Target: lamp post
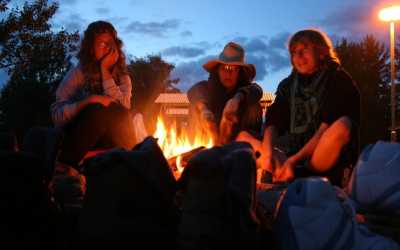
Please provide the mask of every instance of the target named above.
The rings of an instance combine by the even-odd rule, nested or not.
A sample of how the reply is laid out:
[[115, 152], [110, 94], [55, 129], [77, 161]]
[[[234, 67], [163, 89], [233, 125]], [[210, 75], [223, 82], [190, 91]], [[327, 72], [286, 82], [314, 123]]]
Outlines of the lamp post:
[[384, 21], [390, 23], [390, 54], [391, 88], [391, 141], [394, 142], [397, 140], [396, 123], [396, 111], [397, 105], [396, 90], [395, 77], [396, 79], [394, 53], [395, 55], [395, 21], [400, 20], [400, 6], [394, 6], [382, 9], [379, 13], [379, 18]]

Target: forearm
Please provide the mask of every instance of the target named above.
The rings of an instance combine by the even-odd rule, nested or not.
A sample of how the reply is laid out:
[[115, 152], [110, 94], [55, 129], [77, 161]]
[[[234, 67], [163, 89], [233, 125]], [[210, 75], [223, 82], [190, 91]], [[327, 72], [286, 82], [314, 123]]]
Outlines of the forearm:
[[239, 93], [243, 94], [243, 100], [246, 100], [247, 103], [255, 103], [259, 102], [262, 97], [263, 93], [263, 91], [261, 87], [257, 84], [255, 83], [253, 83], [249, 85], [241, 88], [239, 89]]
[[326, 130], [328, 128], [328, 124], [324, 123], [322, 123], [311, 139], [300, 149], [297, 153], [290, 157], [292, 161], [296, 163], [311, 157], [317, 146], [323, 134]]
[[104, 94], [112, 98], [117, 101], [126, 108], [129, 109], [131, 108], [130, 105], [132, 87], [130, 77], [127, 75], [121, 77], [121, 84], [117, 85], [112, 77], [108, 79], [104, 78], [102, 84], [103, 84]]
[[273, 149], [275, 146], [275, 144], [277, 136], [277, 129], [273, 126], [268, 126], [264, 131], [263, 139], [262, 144], [263, 153], [267, 155], [264, 156], [268, 157], [271, 157]]
[[103, 82], [108, 80], [112, 79], [112, 75], [109, 69], [105, 68], [106, 67], [101, 67], [101, 74], [102, 80]]
[[70, 103], [59, 101], [53, 104], [51, 107], [52, 118], [55, 125], [63, 125], [69, 121], [79, 113], [83, 108], [87, 106], [90, 102], [88, 98], [84, 99], [84, 100], [72, 103]]

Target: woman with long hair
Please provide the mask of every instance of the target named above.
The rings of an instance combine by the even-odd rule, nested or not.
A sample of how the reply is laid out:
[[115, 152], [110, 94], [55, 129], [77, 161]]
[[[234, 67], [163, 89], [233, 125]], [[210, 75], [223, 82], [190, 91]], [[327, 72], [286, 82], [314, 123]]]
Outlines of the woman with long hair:
[[90, 23], [85, 32], [78, 55], [79, 64], [68, 72], [56, 91], [56, 100], [51, 107], [52, 118], [56, 126], [61, 128], [64, 133], [56, 164], [56, 173], [73, 172], [79, 169], [79, 165], [87, 152], [95, 148], [111, 148], [116, 147], [130, 149], [134, 146], [135, 142], [134, 130], [130, 110], [130, 105], [132, 85], [125, 62], [125, 58], [122, 48], [122, 41], [118, 38], [116, 30], [111, 23], [103, 21], [98, 21]]
[[213, 140], [215, 144], [225, 144], [230, 142], [235, 139], [239, 132], [243, 130], [253, 134], [257, 134], [261, 131], [262, 119], [262, 110], [259, 102], [263, 92], [260, 86], [252, 81], [256, 74], [256, 69], [254, 65], [245, 63], [245, 50], [238, 44], [229, 41], [225, 46], [218, 59], [211, 60], [204, 64], [203, 68], [210, 73], [208, 81], [202, 81], [197, 83], [189, 89], [188, 96], [191, 106], [190, 110], [192, 119], [197, 120], [201, 127]]

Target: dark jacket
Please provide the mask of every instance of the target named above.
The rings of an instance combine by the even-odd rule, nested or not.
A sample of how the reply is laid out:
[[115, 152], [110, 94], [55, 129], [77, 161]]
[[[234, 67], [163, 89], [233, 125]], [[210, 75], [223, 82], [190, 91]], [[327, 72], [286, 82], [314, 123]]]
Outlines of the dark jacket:
[[[279, 132], [278, 146], [290, 156], [297, 152], [308, 142], [318, 129], [321, 123], [324, 122], [330, 125], [342, 116], [349, 117], [352, 123], [351, 140], [341, 157], [339, 164], [354, 164], [357, 159], [359, 151], [360, 98], [360, 94], [357, 86], [348, 73], [344, 71], [342, 67], [333, 62], [329, 64], [327, 69], [318, 72], [309, 77], [305, 77], [293, 72], [279, 84], [274, 102], [266, 113], [265, 120], [265, 127], [274, 126]], [[293, 99], [296, 106], [303, 101], [304, 108], [300, 108], [296, 111], [303, 114], [298, 114], [297, 121], [292, 121], [293, 109]], [[306, 110], [310, 108], [309, 100], [317, 103], [316, 107], [316, 111], [312, 113], [311, 119], [306, 122], [308, 114]], [[292, 123], [303, 125], [302, 131], [294, 131]], [[314, 84], [315, 85], [310, 94], [303, 94], [306, 92], [298, 89], [305, 89]], [[297, 76], [297, 86], [294, 99], [292, 95]], [[339, 169], [332, 169], [332, 171], [342, 171]]]
[[229, 92], [226, 89], [219, 81], [210, 76], [210, 79], [206, 81], [201, 81], [192, 86], [188, 91], [188, 96], [189, 102], [193, 105], [201, 100], [214, 115], [218, 125], [221, 120], [224, 108], [228, 100], [232, 98], [236, 93], [241, 92], [245, 99], [240, 103], [239, 112], [239, 120], [241, 130], [251, 130], [260, 133], [262, 122], [262, 110], [259, 102], [263, 93], [262, 89], [257, 83], [244, 82], [240, 82], [234, 90]]

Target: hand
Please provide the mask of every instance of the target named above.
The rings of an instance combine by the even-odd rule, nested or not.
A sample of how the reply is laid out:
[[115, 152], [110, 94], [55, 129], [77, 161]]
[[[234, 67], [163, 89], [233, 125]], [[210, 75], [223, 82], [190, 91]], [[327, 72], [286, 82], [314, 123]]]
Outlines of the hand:
[[93, 104], [98, 103], [106, 107], [110, 105], [110, 103], [114, 102], [114, 101], [111, 97], [102, 95], [92, 95], [88, 97], [88, 102], [89, 104]]
[[233, 138], [232, 139], [232, 135], [234, 130], [235, 123], [234, 120], [228, 119], [224, 116], [223, 116], [220, 123], [219, 131], [220, 133], [219, 140], [221, 144], [226, 144], [230, 143]]
[[206, 122], [215, 122], [215, 117], [213, 113], [208, 109], [207, 108], [203, 108], [200, 112], [201, 119]]
[[240, 98], [238, 98], [235, 96], [227, 101], [224, 108], [222, 117], [232, 122], [237, 123], [238, 121], [237, 112], [239, 108], [240, 100]]
[[209, 137], [211, 137], [215, 146], [219, 144], [218, 133], [218, 129], [215, 121], [215, 117], [213, 113], [208, 109], [204, 107], [200, 110], [200, 114], [201, 124], [205, 131], [207, 131]]
[[106, 69], [108, 70], [114, 65], [115, 65], [119, 58], [119, 53], [117, 49], [113, 47], [112, 47], [108, 53], [101, 59], [100, 64], [102, 69]]
[[288, 158], [281, 167], [275, 168], [274, 172], [273, 173], [273, 182], [288, 182], [294, 179], [294, 169], [296, 165], [296, 162], [292, 159], [294, 158]]

